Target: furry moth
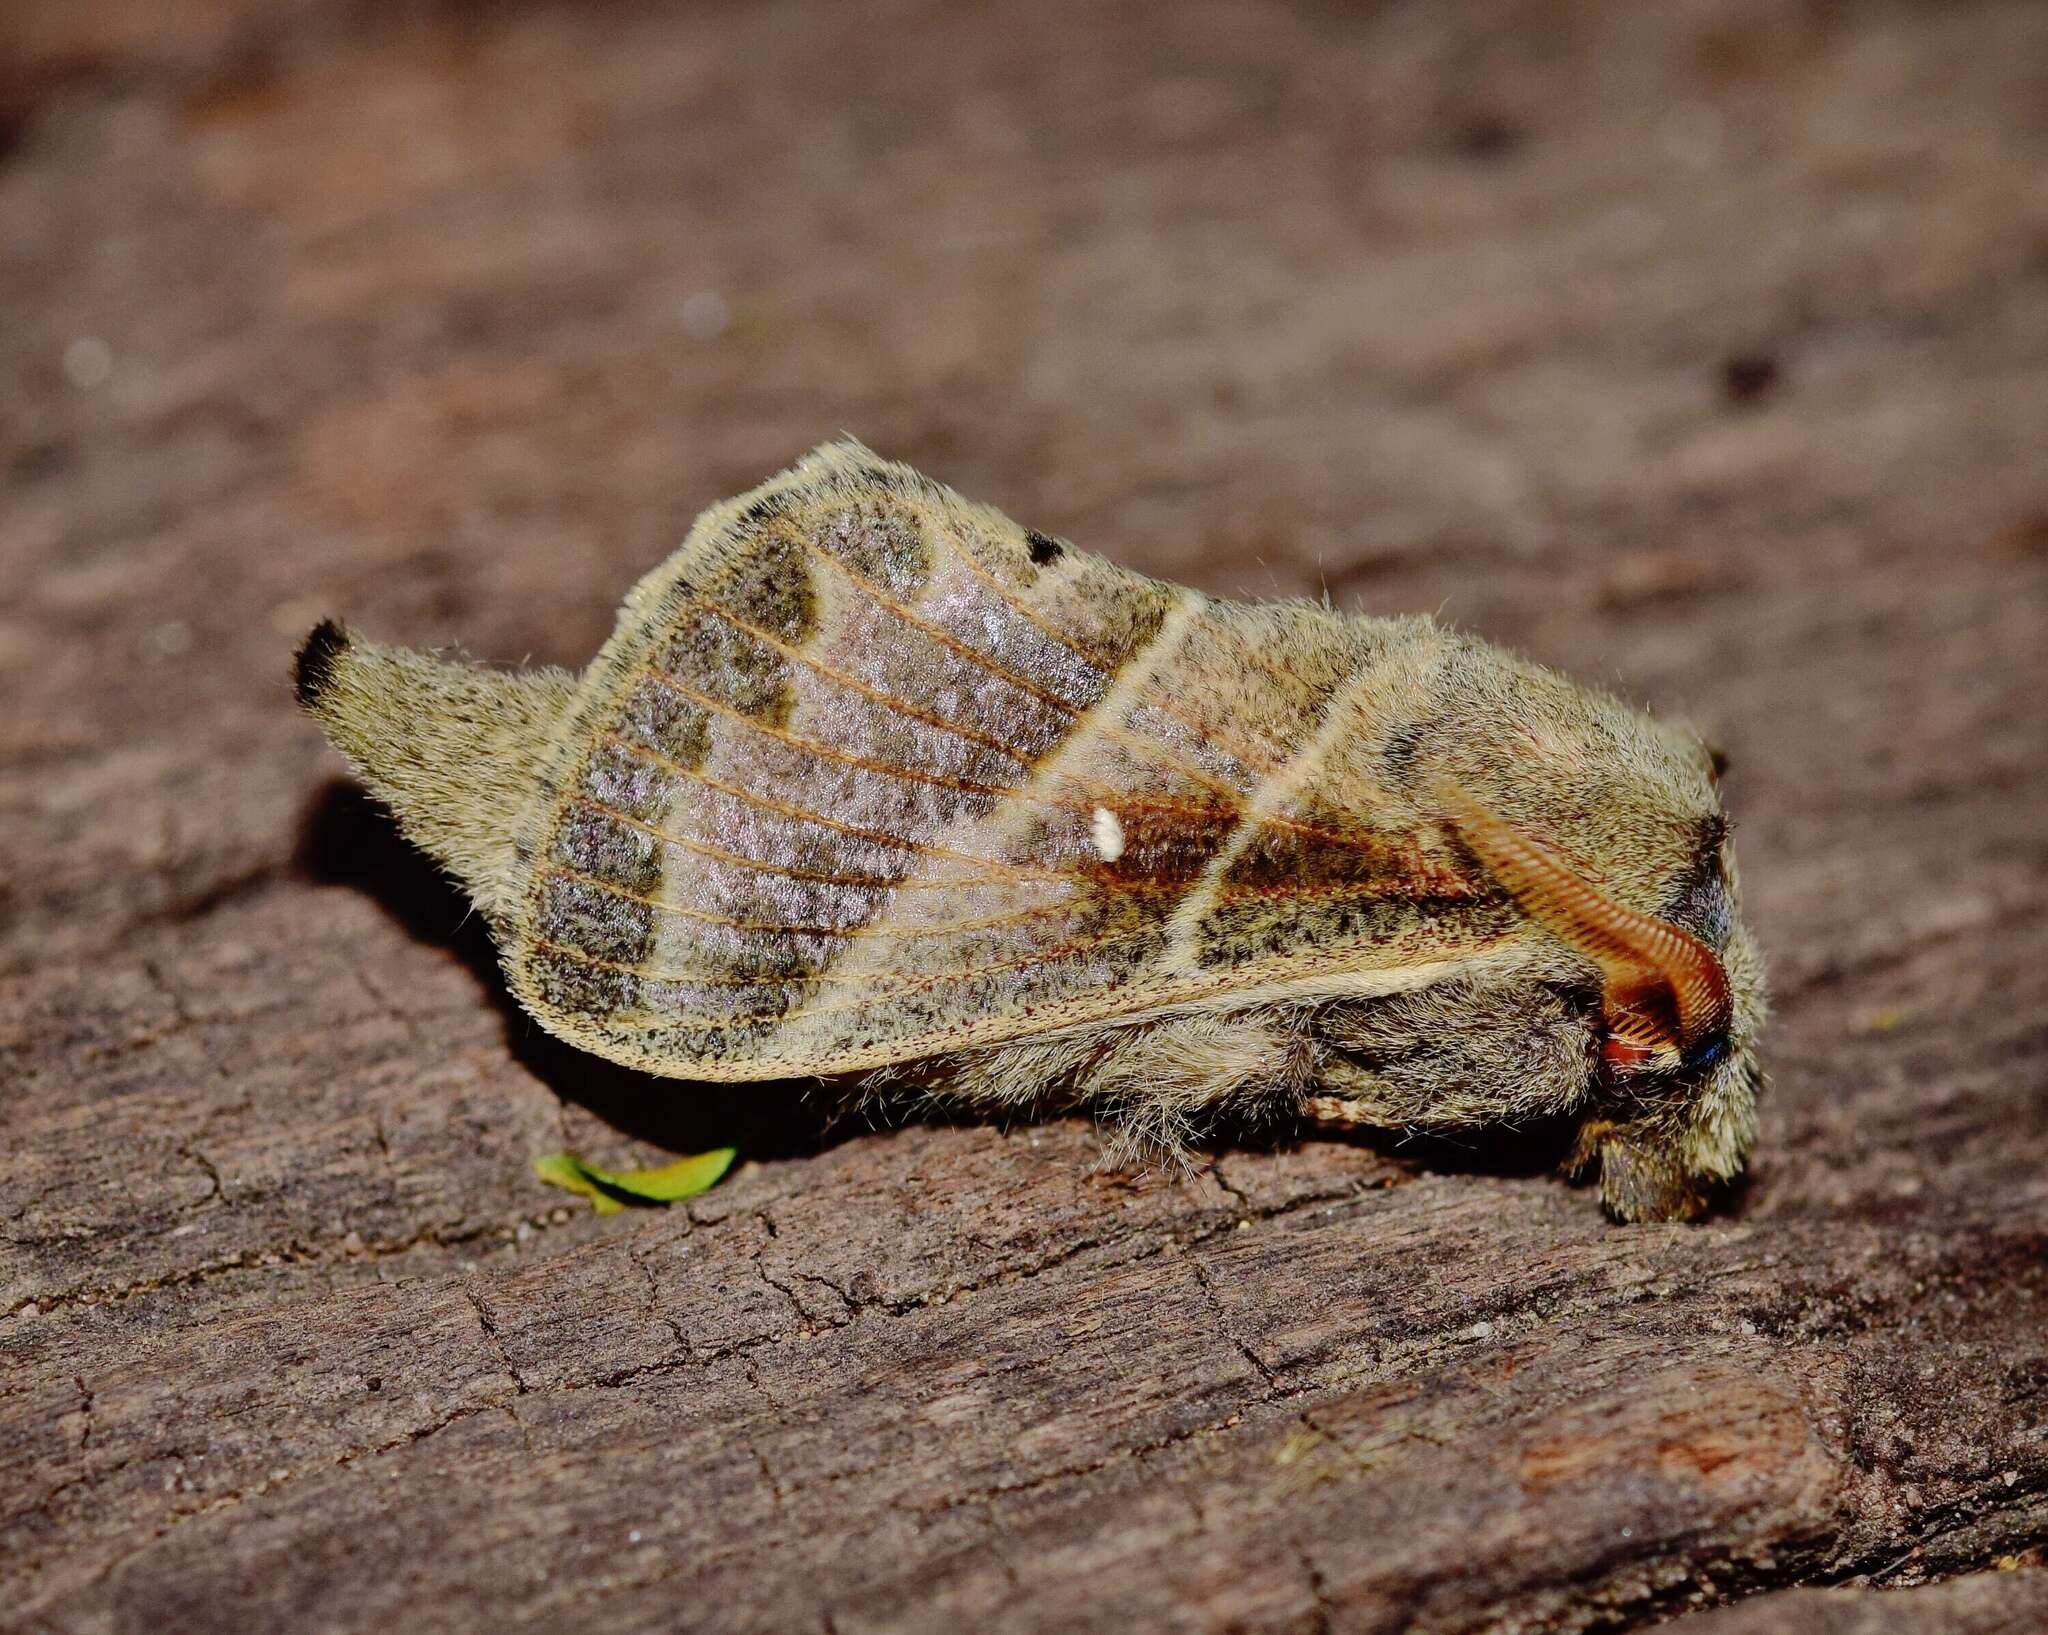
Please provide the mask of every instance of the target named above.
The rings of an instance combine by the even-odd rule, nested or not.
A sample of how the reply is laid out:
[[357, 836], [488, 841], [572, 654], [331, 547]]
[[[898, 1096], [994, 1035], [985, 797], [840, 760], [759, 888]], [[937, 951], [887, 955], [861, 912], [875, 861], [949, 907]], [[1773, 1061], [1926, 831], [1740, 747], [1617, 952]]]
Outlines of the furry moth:
[[981, 1110], [1088, 1105], [1168, 1148], [1220, 1118], [1288, 1117], [1325, 1125], [1449, 1131], [1561, 1116], [1576, 1121], [1573, 1167], [1598, 1166], [1605, 1205], [1620, 1219], [1686, 1218], [1742, 1167], [1754, 1137], [1762, 963], [1744, 923], [1712, 755], [1693, 734], [1426, 619], [1352, 617], [1312, 603], [1239, 604], [1152, 580], [1030, 530], [848, 440], [701, 516], [678, 551], [631, 590], [608, 643], [583, 673], [492, 671], [372, 642], [323, 622], [297, 654], [296, 694], [412, 838], [458, 879], [493, 930], [512, 992], [543, 1027], [578, 1046], [641, 1070], [697, 1081], [896, 1073]]

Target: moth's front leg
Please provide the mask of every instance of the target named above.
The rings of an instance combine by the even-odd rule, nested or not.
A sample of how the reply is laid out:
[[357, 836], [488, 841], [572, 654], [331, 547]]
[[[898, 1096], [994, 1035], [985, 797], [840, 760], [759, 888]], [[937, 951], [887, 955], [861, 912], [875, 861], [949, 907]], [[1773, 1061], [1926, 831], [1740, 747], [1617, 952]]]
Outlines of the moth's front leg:
[[1302, 1105], [1307, 1118], [1326, 1127], [1448, 1133], [1492, 1127], [1512, 1129], [1533, 1119], [1575, 1115], [1582, 1121], [1566, 1169], [1581, 1174], [1598, 1165], [1602, 1201], [1613, 1217], [1627, 1221], [1688, 1219], [1702, 1212], [1716, 1183], [1740, 1172], [1755, 1133], [1754, 1070], [1745, 1051], [1665, 1086], [1615, 1087], [1601, 1077], [1602, 1030], [1592, 1008], [1543, 983], [1453, 980], [1404, 994], [1337, 1002], [1315, 1013], [1316, 1082]]
[[1703, 1213], [1707, 1203], [1707, 1182], [1690, 1168], [1682, 1137], [1656, 1123], [1626, 1124], [1594, 1118], [1582, 1125], [1569, 1168], [1576, 1172], [1598, 1163], [1602, 1203], [1615, 1219], [1628, 1222], [1689, 1220]]
[[1746, 1039], [1719, 1060], [1663, 1086], [1604, 1096], [1602, 1109], [1583, 1122], [1572, 1163], [1578, 1168], [1599, 1165], [1603, 1200], [1615, 1218], [1632, 1221], [1690, 1219], [1702, 1213], [1718, 1188], [1743, 1173], [1756, 1136], [1759, 1075]]

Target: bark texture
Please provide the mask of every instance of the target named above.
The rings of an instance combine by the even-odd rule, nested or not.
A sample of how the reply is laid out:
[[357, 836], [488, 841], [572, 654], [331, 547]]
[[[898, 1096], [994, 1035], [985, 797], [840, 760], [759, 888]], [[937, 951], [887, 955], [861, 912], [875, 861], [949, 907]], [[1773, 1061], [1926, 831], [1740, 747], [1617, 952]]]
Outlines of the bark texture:
[[[0, 16], [0, 1626], [36, 1630], [525, 1627], [884, 1630], [2023, 1630], [2048, 1618], [2048, 12], [2036, 4], [1529, 3], [989, 8], [30, 1]], [[843, 427], [1037, 526], [1209, 589], [1429, 610], [1697, 722], [1728, 748], [1750, 911], [1775, 963], [1772, 1079], [1753, 1184], [1704, 1226], [1617, 1229], [1525, 1152], [1223, 1147], [1192, 1181], [1101, 1174], [1088, 1125], [822, 1130], [799, 1087], [709, 1092], [633, 1078], [554, 1048], [513, 1015], [457, 899], [344, 783], [285, 679], [292, 641], [330, 611], [383, 638], [577, 666], [696, 511]], [[749, 1162], [691, 1207], [598, 1219], [537, 1187], [528, 1160], [562, 1145], [617, 1163], [726, 1140]]]

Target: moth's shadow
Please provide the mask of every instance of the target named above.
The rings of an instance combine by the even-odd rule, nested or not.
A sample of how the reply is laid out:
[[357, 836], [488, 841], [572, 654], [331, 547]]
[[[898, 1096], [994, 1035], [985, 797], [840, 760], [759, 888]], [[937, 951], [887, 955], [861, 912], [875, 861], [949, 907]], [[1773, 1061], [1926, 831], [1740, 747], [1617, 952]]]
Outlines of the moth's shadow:
[[302, 815], [293, 858], [298, 873], [320, 884], [349, 886], [372, 898], [415, 942], [447, 952], [467, 967], [502, 1018], [511, 1055], [563, 1100], [580, 1106], [622, 1134], [678, 1154], [734, 1145], [749, 1159], [791, 1156], [819, 1152], [868, 1128], [865, 1121], [836, 1119], [813, 1085], [773, 1082], [729, 1084], [683, 1082], [625, 1069], [552, 1038], [520, 1008], [505, 984], [490, 935], [459, 889], [400, 834], [391, 817], [359, 786], [338, 778], [321, 789]]
[[1572, 1149], [1577, 1128], [1575, 1119], [1560, 1118], [1533, 1121], [1510, 1128], [1490, 1126], [1457, 1135], [1375, 1129], [1335, 1132], [1318, 1129], [1309, 1132], [1311, 1138], [1358, 1146], [1412, 1171], [1514, 1178], [1539, 1177], [1558, 1173]]
[[[1520, 1179], [1555, 1179], [1588, 1196], [1597, 1195], [1600, 1174], [1597, 1162], [1569, 1176], [1565, 1168], [1579, 1137], [1579, 1119], [1572, 1114], [1529, 1121], [1515, 1126], [1490, 1126], [1457, 1135], [1372, 1129], [1336, 1131], [1318, 1128], [1267, 1133], [1249, 1130], [1234, 1145], [1263, 1151], [1307, 1140], [1331, 1142], [1366, 1150], [1410, 1172]], [[1708, 1187], [1705, 1220], [1739, 1219], [1755, 1186], [1754, 1172], [1746, 1171], [1732, 1180]]]

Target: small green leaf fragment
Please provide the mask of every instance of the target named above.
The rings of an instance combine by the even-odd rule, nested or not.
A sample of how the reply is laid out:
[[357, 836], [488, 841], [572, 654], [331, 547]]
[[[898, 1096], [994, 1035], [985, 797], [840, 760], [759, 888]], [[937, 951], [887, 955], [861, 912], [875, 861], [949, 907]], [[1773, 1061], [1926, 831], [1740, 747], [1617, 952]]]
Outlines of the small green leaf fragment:
[[613, 1214], [628, 1206], [642, 1206], [667, 1203], [695, 1196], [711, 1187], [728, 1171], [736, 1156], [735, 1148], [723, 1148], [681, 1158], [665, 1165], [623, 1172], [612, 1172], [598, 1168], [567, 1152], [535, 1157], [534, 1171], [542, 1181], [592, 1199], [597, 1214]]
[[736, 1157], [736, 1149], [729, 1147], [686, 1156], [664, 1165], [626, 1172], [608, 1177], [614, 1184], [646, 1201], [664, 1203], [688, 1198], [706, 1191], [726, 1174]]
[[538, 1177], [545, 1182], [591, 1199], [599, 1215], [617, 1213], [625, 1207], [613, 1187], [607, 1186], [602, 1172], [596, 1171], [568, 1152], [536, 1156], [533, 1167]]

